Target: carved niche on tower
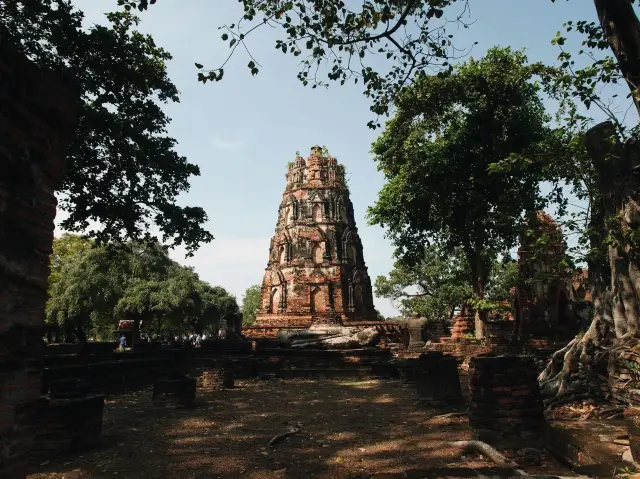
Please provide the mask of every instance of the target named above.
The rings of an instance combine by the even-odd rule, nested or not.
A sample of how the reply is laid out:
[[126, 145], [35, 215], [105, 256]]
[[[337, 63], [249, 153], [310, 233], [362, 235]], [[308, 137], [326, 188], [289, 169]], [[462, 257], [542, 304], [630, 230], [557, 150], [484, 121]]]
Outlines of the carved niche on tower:
[[287, 305], [287, 284], [282, 272], [278, 269], [271, 270], [271, 288], [269, 305], [268, 310], [269, 313], [277, 313], [286, 311]]
[[355, 312], [359, 310], [362, 303], [362, 285], [361, 276], [357, 268], [354, 268], [352, 276], [349, 280], [348, 287], [348, 309], [351, 313]]

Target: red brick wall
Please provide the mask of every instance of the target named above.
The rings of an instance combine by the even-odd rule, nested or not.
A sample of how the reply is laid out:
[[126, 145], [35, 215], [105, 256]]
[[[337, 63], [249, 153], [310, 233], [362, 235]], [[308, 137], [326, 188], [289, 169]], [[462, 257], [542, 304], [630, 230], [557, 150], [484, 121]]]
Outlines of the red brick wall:
[[49, 271], [48, 260], [52, 247], [56, 201], [53, 193], [62, 172], [78, 106], [76, 93], [50, 72], [38, 69], [4, 41], [4, 35], [0, 28], [0, 163], [2, 170], [0, 177], [0, 479], [24, 477], [26, 454], [33, 445], [34, 433], [28, 426], [35, 412], [35, 404], [40, 394], [41, 362], [44, 350], [43, 335], [44, 312]]

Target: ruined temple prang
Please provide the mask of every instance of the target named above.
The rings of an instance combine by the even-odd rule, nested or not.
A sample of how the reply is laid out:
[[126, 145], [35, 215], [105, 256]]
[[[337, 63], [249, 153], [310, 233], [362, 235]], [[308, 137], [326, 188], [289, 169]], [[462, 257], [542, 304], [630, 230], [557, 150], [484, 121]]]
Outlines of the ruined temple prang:
[[258, 325], [284, 327], [309, 325], [318, 322], [370, 321], [377, 319], [369, 275], [364, 260], [361, 241], [358, 234], [348, 188], [345, 181], [345, 168], [333, 157], [328, 155], [319, 147], [313, 147], [308, 158], [298, 157], [289, 164], [286, 180], [286, 187], [279, 207], [277, 223], [270, 247], [269, 259], [263, 281], [260, 309], [256, 321]]

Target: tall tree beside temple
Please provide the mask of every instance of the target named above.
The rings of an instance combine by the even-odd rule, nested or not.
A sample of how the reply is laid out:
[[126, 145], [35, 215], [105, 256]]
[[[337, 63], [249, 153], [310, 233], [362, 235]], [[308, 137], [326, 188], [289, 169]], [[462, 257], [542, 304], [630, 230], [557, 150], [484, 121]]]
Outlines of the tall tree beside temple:
[[[539, 88], [532, 80], [540, 65], [528, 65], [524, 53], [494, 47], [480, 60], [472, 60], [456, 67], [451, 75], [422, 76], [400, 94], [396, 103], [397, 112], [373, 146], [376, 161], [387, 181], [369, 212], [371, 223], [386, 227], [399, 256], [419, 259], [425, 245], [437, 238], [450, 252], [460, 247], [470, 268], [470, 280], [475, 301], [482, 305], [492, 264], [497, 253], [508, 250], [516, 243], [524, 213], [538, 209], [540, 205], [539, 185], [540, 175], [535, 163], [505, 173], [491, 172], [491, 165], [515, 154], [525, 154], [546, 138], [548, 118], [538, 95]], [[482, 338], [486, 316], [484, 308], [477, 307], [476, 335]]]
[[[638, 125], [625, 124], [627, 105], [613, 105], [603, 94], [607, 86], [628, 84], [631, 102], [639, 112], [638, 82], [640, 42], [640, 23], [630, 0], [596, 1], [599, 22], [566, 22], [566, 32], [575, 31], [584, 36], [579, 54], [565, 49], [566, 37], [559, 32], [553, 42], [559, 47], [560, 68], [546, 78], [548, 92], [560, 101], [562, 108], [560, 117], [561, 127], [556, 131], [547, 156], [548, 179], [554, 183], [562, 206], [567, 204], [561, 193], [565, 184], [571, 185], [572, 193], [588, 203], [588, 208], [566, 224], [574, 232], [580, 232], [580, 244], [587, 253], [580, 257], [588, 266], [588, 283], [595, 312], [588, 329], [555, 354], [540, 377], [543, 392], [549, 401], [573, 395], [584, 396], [601, 389], [595, 380], [609, 361], [610, 370], [615, 370], [617, 361], [636, 342], [639, 335], [640, 301], [640, 247], [637, 233], [640, 229], [640, 154], [637, 141]], [[598, 109], [608, 118], [605, 122], [595, 125], [579, 106]], [[589, 59], [600, 58], [597, 62], [588, 61], [584, 68], [577, 67], [576, 57], [581, 55]], [[615, 56], [603, 56], [602, 52], [610, 49]], [[515, 166], [507, 165], [506, 172]]]

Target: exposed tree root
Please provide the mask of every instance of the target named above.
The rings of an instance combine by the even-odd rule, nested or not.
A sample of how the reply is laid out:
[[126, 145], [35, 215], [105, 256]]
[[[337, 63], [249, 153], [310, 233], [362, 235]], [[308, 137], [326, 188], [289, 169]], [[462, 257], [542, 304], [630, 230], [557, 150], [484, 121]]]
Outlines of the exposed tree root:
[[[474, 440], [468, 441], [459, 441], [451, 442], [450, 445], [456, 447], [461, 448], [463, 452], [477, 452], [486, 456], [494, 462], [497, 466], [513, 468], [518, 476], [523, 478], [532, 477], [541, 477], [539, 476], [531, 476], [524, 471], [518, 468], [518, 464], [512, 461], [507, 458], [494, 448], [485, 442]], [[548, 476], [554, 479], [569, 479], [567, 476], [554, 476]], [[572, 476], [572, 479], [579, 479], [586, 478], [586, 476]]]
[[[585, 136], [585, 145], [594, 167], [594, 187], [598, 192], [597, 198], [591, 205], [589, 241], [591, 249], [588, 261], [588, 280], [594, 307], [594, 316], [590, 326], [584, 336], [576, 338], [555, 354], [539, 378], [543, 395], [548, 404], [560, 398], [584, 394], [601, 395], [599, 375], [606, 374], [601, 365], [617, 360], [618, 348], [628, 350], [633, 348], [640, 333], [640, 243], [636, 232], [640, 230], [640, 143], [635, 138], [622, 143], [612, 122], [603, 122], [588, 130]], [[616, 10], [607, 11], [611, 4], [620, 7], [624, 2], [598, 2], [600, 21]], [[640, 28], [638, 21], [634, 16], [635, 27]], [[609, 241], [602, 241], [608, 235]]]
[[275, 436], [269, 441], [268, 446], [274, 446], [279, 442], [285, 438], [294, 434], [298, 433], [300, 430], [299, 428], [290, 427], [289, 430]]
[[488, 457], [499, 466], [515, 468], [519, 466], [514, 462], [508, 459], [494, 448], [485, 442], [474, 440], [468, 441], [460, 441], [450, 442], [451, 446], [461, 448], [463, 452], [477, 452], [483, 454]]
[[469, 414], [468, 413], [467, 411], [459, 411], [457, 412], [453, 412], [439, 415], [433, 416], [429, 419], [443, 419], [448, 418], [463, 417]]
[[574, 400], [601, 396], [600, 382], [597, 375], [605, 370], [611, 350], [600, 346], [585, 335], [583, 338], [575, 338], [566, 346], [554, 354], [545, 369], [538, 378], [541, 386], [542, 395], [546, 405], [555, 404], [559, 402], [568, 402]]

